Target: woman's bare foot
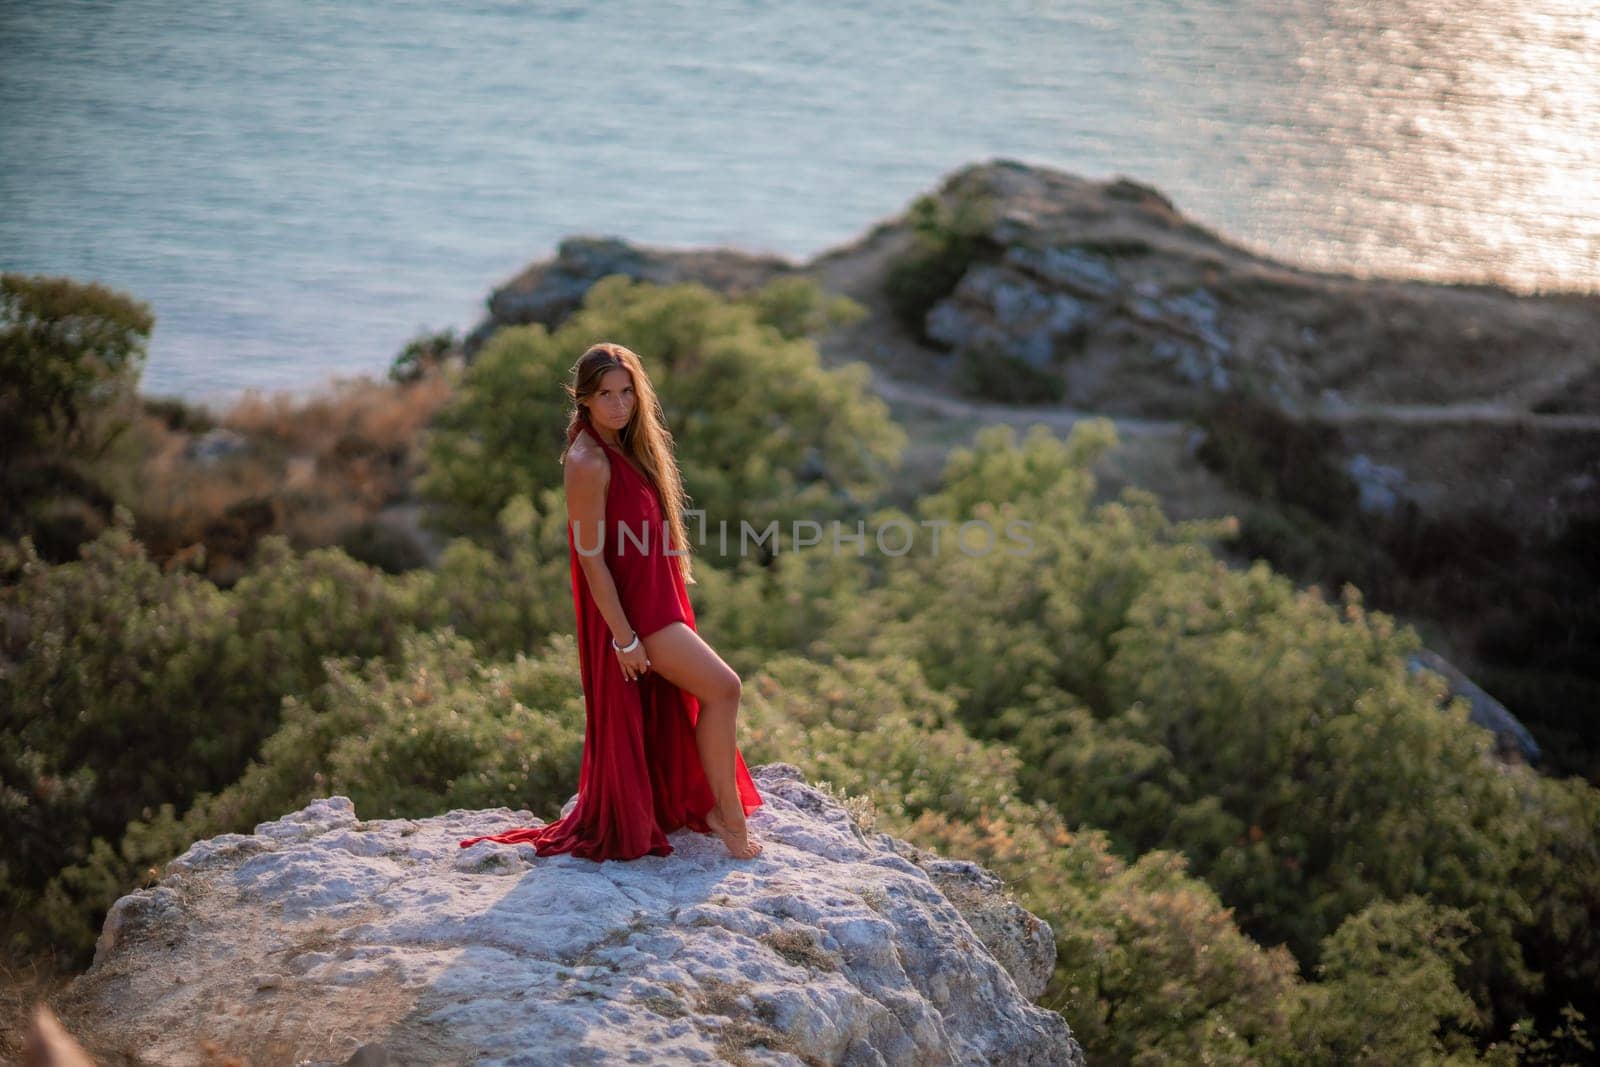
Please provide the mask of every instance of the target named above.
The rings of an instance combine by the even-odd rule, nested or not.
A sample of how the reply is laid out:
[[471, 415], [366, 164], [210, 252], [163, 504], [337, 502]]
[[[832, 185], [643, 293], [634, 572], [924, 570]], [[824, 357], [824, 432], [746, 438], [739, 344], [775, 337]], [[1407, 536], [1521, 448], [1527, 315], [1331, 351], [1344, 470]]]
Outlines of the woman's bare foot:
[[705, 817], [707, 823], [722, 841], [733, 858], [745, 859], [752, 858], [759, 854], [764, 847], [762, 843], [749, 835], [747, 824], [736, 831], [728, 826], [728, 822], [717, 808], [713, 807], [707, 813]]

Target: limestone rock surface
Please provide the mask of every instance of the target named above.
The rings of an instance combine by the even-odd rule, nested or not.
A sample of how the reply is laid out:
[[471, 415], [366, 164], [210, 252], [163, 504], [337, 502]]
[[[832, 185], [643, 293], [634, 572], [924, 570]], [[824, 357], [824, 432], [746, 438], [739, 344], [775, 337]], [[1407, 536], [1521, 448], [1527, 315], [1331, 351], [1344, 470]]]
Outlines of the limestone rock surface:
[[1408, 672], [1428, 671], [1440, 675], [1445, 681], [1447, 688], [1446, 702], [1456, 697], [1466, 698], [1470, 706], [1469, 716], [1471, 721], [1495, 735], [1498, 753], [1504, 758], [1513, 755], [1522, 762], [1537, 764], [1544, 758], [1541, 748], [1527, 727], [1499, 701], [1484, 690], [1458, 668], [1435, 651], [1424, 648], [1407, 658]]
[[686, 830], [673, 834], [674, 855], [601, 863], [485, 841], [463, 850], [459, 839], [537, 821], [525, 810], [452, 811], [429, 818], [362, 821], [347, 797], [327, 797], [245, 834], [228, 834], [197, 843], [167, 866], [159, 883], [121, 898], [108, 914], [92, 967], [69, 990], [134, 1057], [155, 1064], [201, 1064], [203, 1047], [258, 1063], [521, 1064], [621, 1063], [1082, 1064], [1082, 1053], [1061, 1016], [1032, 1004], [1054, 964], [1050, 927], [1009, 900], [996, 877], [974, 864], [939, 857], [882, 834], [866, 834], [829, 792], [808, 785], [793, 766], [773, 763], [752, 772], [766, 802], [750, 819], [767, 848], [754, 861], [733, 861], [716, 838]]

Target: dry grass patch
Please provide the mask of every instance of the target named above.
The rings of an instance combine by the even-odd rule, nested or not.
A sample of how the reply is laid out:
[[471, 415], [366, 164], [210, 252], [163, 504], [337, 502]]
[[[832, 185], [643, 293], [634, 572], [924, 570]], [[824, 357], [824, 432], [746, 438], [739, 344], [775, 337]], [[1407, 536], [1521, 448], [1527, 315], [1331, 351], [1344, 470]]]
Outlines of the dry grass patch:
[[797, 927], [786, 927], [778, 931], [761, 936], [761, 940], [791, 963], [803, 967], [827, 971], [837, 970], [839, 965], [833, 954], [826, 951], [820, 946], [811, 931]]
[[383, 509], [407, 499], [421, 462], [420, 441], [427, 424], [451, 392], [443, 375], [432, 374], [405, 385], [360, 378], [335, 383], [328, 392], [309, 396], [249, 393], [217, 419], [217, 431], [237, 435], [237, 448], [203, 461], [190, 452], [204, 422], [174, 418], [159, 407], [147, 411], [138, 428], [142, 444], [137, 476], [139, 534], [157, 560], [193, 567], [226, 584], [236, 578], [262, 535], [280, 532], [301, 550], [340, 543], [365, 531]]
[[731, 1064], [744, 1065], [752, 1062], [744, 1053], [758, 1047], [793, 1055], [809, 1065], [819, 1065], [823, 1062], [808, 1054], [795, 1038], [773, 1027], [775, 1012], [769, 1003], [756, 1003], [753, 1007], [756, 1017], [752, 1018], [741, 1000], [748, 997], [752, 984], [746, 981], [730, 982], [708, 975], [698, 980], [699, 990], [697, 1005], [701, 1013], [726, 1017], [727, 1021], [718, 1029], [716, 1036], [716, 1053]]

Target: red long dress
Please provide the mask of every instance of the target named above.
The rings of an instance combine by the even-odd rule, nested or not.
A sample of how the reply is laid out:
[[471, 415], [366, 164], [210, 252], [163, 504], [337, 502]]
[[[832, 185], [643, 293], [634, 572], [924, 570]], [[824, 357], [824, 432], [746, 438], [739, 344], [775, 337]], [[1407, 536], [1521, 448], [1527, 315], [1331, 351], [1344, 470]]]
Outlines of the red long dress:
[[[699, 700], [650, 669], [633, 682], [627, 680], [611, 644], [611, 630], [588, 588], [570, 521], [567, 527], [586, 725], [576, 804], [567, 816], [539, 827], [520, 828], [459, 841], [464, 848], [483, 840], [535, 844], [538, 856], [568, 852], [595, 861], [672, 853], [666, 835], [684, 826], [703, 833], [713, 832], [703, 817], [716, 802], [694, 742]], [[666, 553], [670, 543], [661, 498], [653, 483], [585, 423], [580, 426], [605, 448], [610, 458], [602, 552], [630, 623], [642, 638], [677, 620], [695, 629], [694, 612], [677, 561]], [[735, 780], [746, 815], [763, 803], [739, 750], [735, 747]], [[582, 546], [591, 552], [602, 535], [586, 529]]]

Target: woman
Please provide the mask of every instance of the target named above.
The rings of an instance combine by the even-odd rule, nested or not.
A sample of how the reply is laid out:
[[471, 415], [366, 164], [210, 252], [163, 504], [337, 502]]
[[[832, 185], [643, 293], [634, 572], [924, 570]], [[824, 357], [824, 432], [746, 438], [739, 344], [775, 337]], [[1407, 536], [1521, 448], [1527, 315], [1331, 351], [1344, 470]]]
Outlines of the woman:
[[535, 844], [538, 855], [570, 852], [595, 861], [672, 853], [666, 834], [684, 826], [718, 835], [733, 858], [754, 858], [764, 846], [749, 833], [746, 816], [763, 802], [734, 741], [742, 680], [699, 636], [685, 584], [693, 581], [683, 513], [684, 493], [659, 402], [637, 354], [619, 344], [592, 345], [576, 363], [567, 392], [574, 402], [563, 455], [569, 549], [586, 720], [577, 802], [569, 814], [553, 823], [461, 840], [462, 848], [483, 840]]

